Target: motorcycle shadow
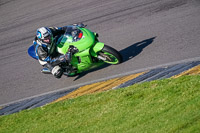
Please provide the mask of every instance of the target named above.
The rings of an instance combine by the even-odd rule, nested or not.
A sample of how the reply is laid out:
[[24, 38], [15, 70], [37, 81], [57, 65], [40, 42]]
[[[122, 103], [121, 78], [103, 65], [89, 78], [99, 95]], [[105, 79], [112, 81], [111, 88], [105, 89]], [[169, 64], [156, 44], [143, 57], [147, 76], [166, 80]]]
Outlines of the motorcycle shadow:
[[123, 58], [123, 63], [133, 58], [141, 53], [145, 47], [146, 47], [152, 43], [156, 37], [152, 37], [152, 38], [147, 39], [140, 42], [138, 42], [124, 49], [119, 51]]
[[[153, 44], [153, 42], [156, 37], [152, 37], [152, 38], [147, 39], [140, 42], [135, 43], [128, 47], [119, 51], [122, 56], [123, 60], [122, 64], [123, 63], [126, 62], [131, 59], [133, 58], [142, 52], [144, 48], [151, 44], [152, 42]], [[97, 71], [101, 69], [103, 69], [111, 65], [109, 64], [105, 64], [100, 67], [90, 70], [87, 71], [79, 74], [74, 80], [75, 81], [83, 77], [89, 73], [92, 72]]]

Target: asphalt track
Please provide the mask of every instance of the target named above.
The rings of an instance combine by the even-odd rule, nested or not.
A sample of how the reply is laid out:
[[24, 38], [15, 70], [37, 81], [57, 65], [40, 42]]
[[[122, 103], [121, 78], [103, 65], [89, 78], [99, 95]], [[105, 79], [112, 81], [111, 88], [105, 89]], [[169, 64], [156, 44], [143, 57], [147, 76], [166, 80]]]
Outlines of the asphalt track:
[[[95, 81], [119, 75], [128, 74], [134, 71], [153, 67], [174, 62], [183, 62], [189, 60], [199, 60], [200, 56], [200, 46], [199, 42], [200, 34], [200, 2], [197, 0], [117, 0], [113, 1], [105, 0], [76, 0], [72, 1], [62, 0], [52, 1], [54, 0], [36, 0], [32, 1], [22, 0], [1, 0], [0, 3], [0, 87], [0, 105], [11, 103], [14, 101], [63, 89], [65, 90]], [[124, 59], [123, 63], [119, 65], [108, 66], [91, 72], [83, 74], [78, 77], [72, 77], [68, 78], [63, 76], [60, 80], [56, 79], [51, 75], [45, 75], [40, 73], [41, 67], [38, 62], [27, 55], [27, 48], [31, 45], [37, 28], [43, 26], [62, 26], [79, 22], [83, 22], [88, 25], [88, 28], [100, 34], [99, 40], [111, 46], [120, 51]]]
[[189, 61], [191, 62], [186, 62], [168, 66], [155, 68], [150, 70], [147, 70], [142, 72], [131, 74], [124, 76], [118, 76], [117, 78], [113, 78], [99, 82], [97, 82], [90, 84], [84, 85], [80, 87], [76, 87], [69, 90], [64, 90], [55, 92], [51, 92], [51, 93], [33, 97], [30, 97], [17, 102], [17, 101], [11, 104], [0, 107], [0, 115], [7, 115], [22, 111], [22, 110], [35, 108], [54, 103], [69, 99], [72, 99], [80, 96], [92, 94], [110, 90], [113, 89], [126, 89], [123, 87], [127, 87], [137, 83], [141, 83], [160, 79], [170, 78], [174, 79], [185, 75], [195, 75], [200, 74], [200, 61]]

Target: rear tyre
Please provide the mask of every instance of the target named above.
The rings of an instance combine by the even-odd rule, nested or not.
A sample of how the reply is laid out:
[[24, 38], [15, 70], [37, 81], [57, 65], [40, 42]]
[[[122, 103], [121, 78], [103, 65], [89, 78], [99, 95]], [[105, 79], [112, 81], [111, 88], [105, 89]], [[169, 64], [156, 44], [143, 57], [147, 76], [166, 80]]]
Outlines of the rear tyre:
[[121, 55], [118, 51], [111, 47], [106, 45], [104, 45], [104, 47], [100, 53], [99, 51], [99, 57], [105, 62], [109, 64], [113, 64], [114, 65], [122, 63], [123, 60]]

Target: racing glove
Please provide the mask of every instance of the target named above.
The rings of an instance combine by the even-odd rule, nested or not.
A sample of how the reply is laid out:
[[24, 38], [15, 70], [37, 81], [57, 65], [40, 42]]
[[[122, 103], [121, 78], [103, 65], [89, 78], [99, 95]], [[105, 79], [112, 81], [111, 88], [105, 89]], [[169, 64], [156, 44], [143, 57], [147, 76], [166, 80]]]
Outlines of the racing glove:
[[65, 56], [66, 61], [68, 61], [70, 63], [72, 59], [72, 55], [78, 52], [78, 49], [75, 47], [71, 45], [68, 50], [68, 51]]

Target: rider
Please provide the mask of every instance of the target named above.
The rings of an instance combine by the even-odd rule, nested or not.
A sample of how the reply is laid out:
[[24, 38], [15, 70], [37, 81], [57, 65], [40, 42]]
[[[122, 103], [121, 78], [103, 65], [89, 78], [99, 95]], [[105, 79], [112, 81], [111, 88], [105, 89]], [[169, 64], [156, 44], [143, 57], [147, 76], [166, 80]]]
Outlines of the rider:
[[[36, 32], [36, 36], [33, 42], [35, 49], [36, 55], [38, 55], [39, 59], [38, 59], [40, 64], [45, 68], [49, 69], [53, 75], [57, 78], [61, 78], [61, 77], [63, 73], [63, 69], [58, 65], [61, 63], [66, 61], [65, 55], [63, 55], [57, 52], [56, 45], [57, 45], [56, 43], [59, 37], [64, 34], [68, 27], [69, 26], [65, 26], [63, 27], [44, 27], [38, 28]], [[85, 25], [81, 23], [79, 24], [73, 24], [74, 27], [85, 27]], [[69, 49], [68, 51], [70, 52]]]

